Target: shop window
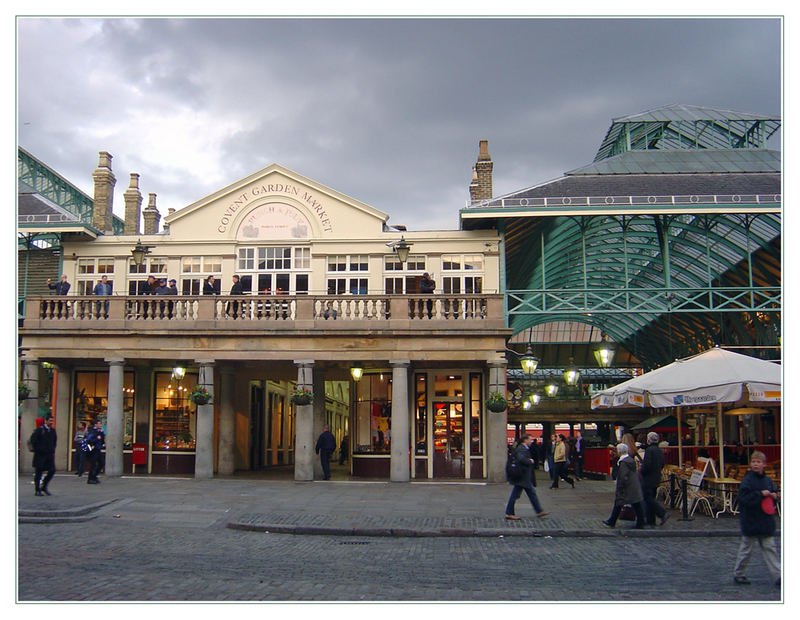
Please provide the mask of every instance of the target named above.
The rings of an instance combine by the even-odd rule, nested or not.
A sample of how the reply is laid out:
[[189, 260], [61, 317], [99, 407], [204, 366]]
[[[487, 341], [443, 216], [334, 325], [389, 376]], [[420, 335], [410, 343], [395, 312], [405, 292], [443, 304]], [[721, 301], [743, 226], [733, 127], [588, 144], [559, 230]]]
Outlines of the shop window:
[[427, 426], [427, 386], [426, 375], [422, 374], [417, 374], [415, 381], [415, 401], [416, 405], [415, 410], [414, 443], [414, 453], [418, 455], [428, 455]]
[[188, 399], [188, 395], [198, 381], [198, 373], [186, 373], [182, 380], [178, 380], [171, 372], [155, 372], [154, 410], [152, 435], [153, 439], [153, 450], [162, 451], [195, 451], [197, 406]]
[[377, 373], [373, 374], [365, 374], [356, 385], [356, 422], [354, 448], [355, 453], [389, 453], [391, 442], [391, 375], [387, 373]]
[[[76, 371], [75, 378], [73, 416], [73, 425], [72, 432], [67, 440], [71, 445], [71, 439], [81, 422], [91, 425], [99, 419], [105, 430], [107, 422], [108, 390], [108, 371]], [[131, 449], [133, 440], [134, 385], [134, 372], [123, 372], [123, 449]]]

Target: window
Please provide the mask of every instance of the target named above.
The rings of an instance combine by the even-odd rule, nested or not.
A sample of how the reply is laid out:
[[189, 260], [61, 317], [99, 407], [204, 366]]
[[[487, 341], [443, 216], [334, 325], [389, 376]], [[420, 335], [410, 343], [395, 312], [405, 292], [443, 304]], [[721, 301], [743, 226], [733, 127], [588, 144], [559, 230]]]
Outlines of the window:
[[91, 274], [95, 273], [95, 259], [78, 259], [78, 275]]
[[403, 271], [403, 264], [396, 255], [389, 255], [384, 257], [384, 271]]
[[415, 399], [416, 405], [415, 409], [414, 444], [414, 453], [418, 455], [428, 455], [427, 426], [427, 386], [426, 375], [422, 374], [417, 374], [415, 381], [416, 388], [415, 393]]
[[197, 385], [198, 379], [197, 373], [186, 373], [182, 380], [178, 381], [170, 372], [156, 372], [155, 379], [154, 411], [152, 435], [153, 439], [152, 449], [159, 451], [168, 451], [172, 452], [191, 451], [195, 450], [196, 430], [196, 420], [197, 406], [190, 401], [187, 397], [193, 386]]
[[347, 279], [345, 278], [328, 278], [328, 286], [327, 293], [330, 295], [341, 295], [345, 293], [346, 289]]
[[253, 270], [255, 262], [255, 248], [239, 248], [238, 253], [238, 270]]
[[368, 257], [365, 255], [354, 255], [349, 257], [349, 271], [368, 271]]
[[483, 272], [484, 266], [483, 254], [466, 254], [464, 255], [442, 255], [442, 270], [449, 275], [442, 277], [442, 292], [446, 294], [482, 294], [483, 276], [475, 272]]
[[460, 255], [442, 255], [442, 270], [461, 270], [461, 264], [462, 264]]
[[356, 385], [356, 431], [354, 445], [354, 453], [389, 453], [391, 442], [391, 373], [376, 373], [374, 374], [365, 374]]
[[417, 271], [424, 272], [426, 269], [426, 257], [423, 255], [409, 255], [404, 268], [404, 265], [395, 254], [384, 256], [384, 271], [403, 271], [404, 269], [408, 271]]
[[[84, 258], [77, 261], [77, 276], [75, 284], [75, 291], [77, 295], [92, 295], [95, 284], [100, 281], [101, 275], [113, 274], [114, 270], [114, 258]], [[114, 284], [109, 280], [112, 285]]]
[[470, 455], [482, 455], [482, 450], [481, 416], [482, 404], [482, 377], [480, 373], [470, 373]]
[[329, 272], [346, 271], [347, 269], [347, 263], [346, 256], [342, 255], [332, 255], [328, 257], [327, 263]]
[[[73, 431], [67, 440], [71, 445], [71, 438], [81, 422], [85, 422], [90, 425], [98, 419], [105, 428], [107, 416], [108, 371], [77, 371], [75, 374]], [[123, 372], [123, 449], [131, 449], [133, 441], [134, 385], [134, 372]]]
[[181, 273], [201, 273], [202, 262], [201, 257], [197, 256], [193, 256], [191, 257], [183, 257], [182, 264]]
[[203, 257], [203, 272], [208, 275], [221, 273], [222, 269], [222, 260], [221, 256], [213, 256], [209, 257]]
[[257, 269], [262, 270], [289, 270], [291, 267], [291, 247], [264, 247], [258, 249], [258, 264]]
[[298, 247], [293, 249], [295, 253], [294, 258], [294, 269], [310, 269], [310, 257], [311, 255], [310, 248], [306, 247]]
[[426, 261], [425, 256], [409, 256], [405, 266], [408, 271], [425, 271], [426, 267], [425, 268]]

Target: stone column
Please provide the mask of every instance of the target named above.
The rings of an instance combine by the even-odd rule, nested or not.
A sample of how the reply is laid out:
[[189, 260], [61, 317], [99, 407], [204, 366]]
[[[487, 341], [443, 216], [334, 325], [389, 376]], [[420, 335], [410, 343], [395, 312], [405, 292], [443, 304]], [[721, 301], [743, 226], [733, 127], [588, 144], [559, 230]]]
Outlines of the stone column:
[[109, 365], [109, 374], [107, 399], [108, 405], [107, 410], [106, 433], [105, 440], [106, 448], [105, 474], [109, 477], [118, 477], [122, 475], [123, 467], [123, 381], [124, 358], [106, 358], [105, 360]]
[[33, 473], [32, 463], [33, 455], [27, 448], [27, 442], [35, 428], [35, 419], [38, 413], [39, 379], [39, 361], [34, 359], [23, 359], [21, 381], [26, 384], [30, 391], [26, 399], [22, 401], [19, 448], [19, 473]]
[[234, 409], [234, 369], [230, 367], [220, 368], [221, 379], [219, 436], [218, 443], [218, 475], [232, 475], [234, 471], [235, 414]]
[[[486, 472], [487, 480], [491, 482], [505, 482], [505, 465], [507, 457], [507, 412], [495, 413], [485, 410], [486, 420], [485, 424], [486, 432]], [[506, 391], [506, 360], [501, 360], [489, 361], [489, 393], [498, 392], [505, 395]]]
[[213, 448], [214, 422], [214, 401], [213, 360], [197, 360], [196, 362], [199, 366], [199, 373], [198, 384], [206, 389], [212, 398], [208, 404], [197, 406], [196, 423], [196, 445], [195, 468], [195, 479], [213, 479], [213, 460], [214, 452]]
[[392, 369], [391, 435], [391, 447], [390, 480], [394, 482], [408, 482], [410, 478], [410, 420], [408, 385], [408, 369], [410, 365], [410, 360], [398, 360], [390, 362]]
[[[315, 440], [313, 422], [313, 404], [302, 406], [295, 405], [295, 428], [296, 432], [295, 443], [295, 481], [313, 481], [314, 475]], [[297, 388], [313, 389], [313, 361], [307, 360], [295, 360], [294, 364], [298, 367]], [[315, 393], [315, 400], [321, 397]]]
[[54, 404], [55, 418], [55, 426], [58, 439], [55, 457], [56, 471], [65, 471], [69, 469], [69, 458], [72, 448], [73, 431], [70, 427], [70, 413], [72, 373], [71, 368], [59, 367], [54, 370], [54, 380], [55, 400]]
[[[312, 406], [313, 408], [313, 435], [314, 445], [316, 445], [316, 440], [322, 431], [322, 427], [326, 422], [326, 410], [324, 381], [325, 381], [324, 371], [319, 368], [313, 368], [312, 373], [312, 391], [315, 396]], [[314, 478], [318, 479], [323, 477], [321, 462], [317, 454], [313, 459]]]

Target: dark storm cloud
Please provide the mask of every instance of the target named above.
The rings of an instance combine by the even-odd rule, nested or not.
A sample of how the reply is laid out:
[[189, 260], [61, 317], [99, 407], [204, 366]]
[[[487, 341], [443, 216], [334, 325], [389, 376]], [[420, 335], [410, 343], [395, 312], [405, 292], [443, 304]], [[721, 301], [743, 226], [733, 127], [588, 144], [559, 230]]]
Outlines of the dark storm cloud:
[[[182, 207], [275, 161], [390, 214], [390, 223], [403, 223], [413, 229], [457, 227], [457, 211], [466, 201], [479, 139], [487, 139], [495, 164], [495, 195], [543, 182], [590, 161], [613, 118], [677, 102], [772, 114], [780, 111], [780, 22], [772, 19], [160, 19], [32, 20], [19, 21], [19, 118], [20, 144], [88, 192], [97, 151], [108, 148], [115, 156], [119, 210], [128, 172], [141, 172], [143, 191], [159, 193], [159, 208]], [[42, 96], [42, 83], [54, 86], [57, 97]]]

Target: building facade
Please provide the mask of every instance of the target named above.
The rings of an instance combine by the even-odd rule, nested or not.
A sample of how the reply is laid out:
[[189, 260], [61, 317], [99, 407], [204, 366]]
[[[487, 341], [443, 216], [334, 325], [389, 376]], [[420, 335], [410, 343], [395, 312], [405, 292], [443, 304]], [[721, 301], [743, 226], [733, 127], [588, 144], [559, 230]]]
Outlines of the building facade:
[[[22, 378], [33, 391], [22, 404], [21, 437], [32, 432], [42, 363], [52, 368], [52, 404], [60, 437], [70, 438], [80, 422], [99, 419], [107, 426], [106, 473], [178, 473], [206, 477], [279, 466], [293, 467], [295, 480], [310, 480], [321, 472], [313, 448], [323, 424], [328, 424], [350, 453], [350, 474], [401, 481], [420, 478], [501, 479], [505, 453], [505, 414], [490, 413], [483, 407], [488, 391], [504, 391], [504, 348], [507, 335], [499, 286], [499, 238], [496, 231], [411, 231], [389, 227], [387, 214], [275, 164], [165, 217], [161, 225], [155, 194], [150, 194], [145, 209], [136, 173], [125, 191], [125, 228], [115, 231], [111, 214], [115, 180], [109, 153], [102, 152], [95, 172], [94, 211], [84, 230], [63, 232], [60, 238], [60, 271], [72, 283], [68, 296], [26, 295], [21, 329]], [[57, 467], [73, 467], [69, 441], [60, 442]], [[297, 387], [313, 392], [312, 404], [293, 404], [291, 394]], [[189, 396], [198, 385], [213, 395], [209, 404], [195, 404]], [[433, 294], [420, 293], [420, 279], [428, 271], [437, 283]], [[25, 272], [30, 291], [43, 286], [44, 276]], [[113, 291], [108, 297], [93, 294], [103, 276]], [[172, 295], [152, 294], [162, 281], [176, 285]], [[35, 233], [37, 222], [20, 223], [21, 232]], [[352, 368], [361, 368], [364, 375], [356, 382]], [[409, 246], [408, 257], [394, 248]], [[239, 285], [231, 295], [235, 275]]]

